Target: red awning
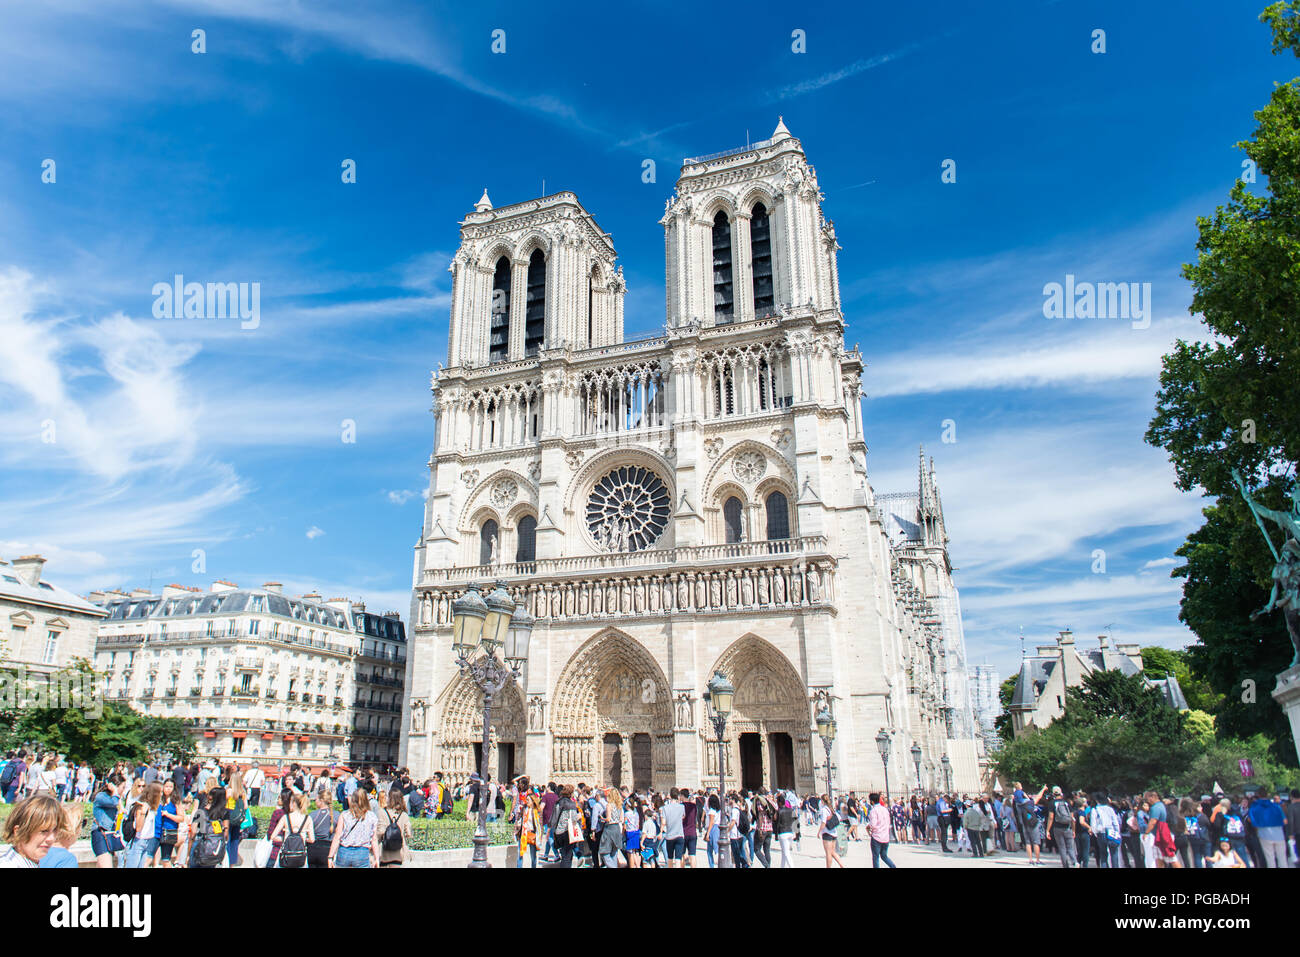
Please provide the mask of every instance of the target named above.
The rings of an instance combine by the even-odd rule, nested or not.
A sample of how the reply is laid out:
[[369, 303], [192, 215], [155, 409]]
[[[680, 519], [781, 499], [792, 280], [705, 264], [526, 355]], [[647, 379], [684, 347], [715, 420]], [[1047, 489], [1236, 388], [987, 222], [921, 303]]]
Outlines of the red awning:
[[216, 732], [211, 730], [205, 730], [203, 735], [207, 738], [212, 738], [216, 736]]
[[282, 740], [285, 741], [293, 741], [296, 737], [292, 734], [284, 734]]
[[299, 742], [307, 742], [310, 740], [308, 735], [301, 735], [297, 738]]
[[274, 736], [273, 733], [268, 732], [262, 734], [262, 738], [265, 740], [273, 739]]
[[232, 736], [237, 739], [241, 739], [246, 737], [247, 732], [243, 731], [232, 731]]

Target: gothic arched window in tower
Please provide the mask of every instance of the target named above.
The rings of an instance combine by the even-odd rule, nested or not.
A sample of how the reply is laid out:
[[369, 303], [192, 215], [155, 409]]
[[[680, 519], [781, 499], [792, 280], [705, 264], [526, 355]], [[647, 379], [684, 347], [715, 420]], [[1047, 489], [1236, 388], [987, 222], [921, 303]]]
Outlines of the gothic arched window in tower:
[[751, 253], [754, 317], [761, 317], [773, 311], [774, 303], [770, 224], [768, 212], [762, 203], [758, 203], [752, 208], [751, 225]]
[[493, 519], [487, 519], [480, 528], [480, 565], [496, 564], [498, 560], [499, 544], [499, 530], [498, 523]]
[[790, 538], [790, 530], [788, 504], [785, 494], [779, 491], [773, 491], [766, 497], [767, 540], [782, 540]]
[[527, 273], [527, 291], [525, 315], [525, 356], [536, 355], [544, 344], [545, 328], [546, 263], [544, 253], [539, 249], [535, 249], [530, 258]]
[[521, 563], [535, 561], [535, 551], [537, 519], [530, 515], [526, 515], [519, 520], [517, 527], [517, 547], [515, 561]]
[[734, 308], [732, 239], [731, 225], [725, 212], [720, 210], [715, 216], [712, 229], [714, 313], [716, 325], [732, 322]]
[[725, 540], [727, 544], [736, 543], [743, 541], [742, 503], [737, 497], [732, 496], [724, 502], [723, 513], [725, 528]]
[[509, 353], [510, 306], [511, 292], [511, 265], [509, 257], [503, 255], [497, 260], [493, 277], [489, 353], [489, 362], [495, 362], [507, 360]]
[[598, 481], [589, 496], [586, 511], [586, 521], [589, 533], [598, 547], [609, 552], [627, 552], [645, 549], [657, 541], [665, 530], [671, 512], [671, 503], [668, 491], [660, 477], [645, 467], [625, 466], [613, 470]]

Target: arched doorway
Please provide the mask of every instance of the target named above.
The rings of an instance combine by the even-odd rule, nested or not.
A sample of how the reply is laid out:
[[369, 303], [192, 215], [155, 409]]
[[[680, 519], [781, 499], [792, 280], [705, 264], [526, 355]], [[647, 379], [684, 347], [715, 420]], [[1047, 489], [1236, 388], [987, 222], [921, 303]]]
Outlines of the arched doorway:
[[[472, 772], [480, 771], [482, 766], [482, 695], [470, 678], [460, 676], [447, 687], [440, 699], [439, 760], [436, 766], [454, 782], [468, 779]], [[524, 773], [525, 736], [524, 703], [518, 686], [512, 683], [499, 693], [493, 704], [489, 743], [489, 771], [494, 781], [507, 783], [514, 777]]]
[[550, 777], [558, 783], [579, 783], [665, 789], [672, 787], [675, 762], [670, 688], [658, 663], [641, 644], [619, 630], [607, 629], [589, 640], [571, 659], [557, 682], [551, 714], [552, 766]]
[[[727, 787], [793, 788], [802, 793], [815, 788], [807, 691], [803, 682], [785, 655], [767, 641], [750, 633], [735, 642], [722, 654], [712, 670], [722, 671], [736, 688], [732, 714], [728, 720], [725, 739]], [[706, 781], [717, 781], [717, 740], [709, 726], [701, 729], [705, 754]]]

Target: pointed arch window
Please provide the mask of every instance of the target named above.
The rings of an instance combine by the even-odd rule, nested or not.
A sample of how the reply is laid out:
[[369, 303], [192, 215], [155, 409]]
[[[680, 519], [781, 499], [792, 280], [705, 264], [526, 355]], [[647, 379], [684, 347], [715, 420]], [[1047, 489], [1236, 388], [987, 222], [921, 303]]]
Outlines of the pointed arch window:
[[790, 538], [790, 530], [787, 498], [781, 491], [773, 491], [766, 497], [767, 540], [782, 540]]
[[714, 313], [716, 324], [731, 323], [734, 312], [732, 238], [731, 225], [725, 212], [720, 210], [715, 216], [712, 230]]
[[724, 502], [723, 513], [725, 528], [725, 540], [727, 544], [736, 543], [743, 541], [743, 535], [742, 504], [737, 497], [732, 496]]
[[488, 519], [482, 525], [480, 531], [480, 565], [492, 564], [495, 557], [499, 535], [499, 525], [494, 519]]
[[521, 563], [535, 561], [535, 551], [537, 519], [530, 515], [525, 515], [517, 524], [517, 548], [515, 561]]
[[489, 362], [505, 361], [509, 354], [510, 303], [511, 295], [511, 266], [509, 257], [501, 256], [497, 261], [494, 272], [491, 303], [491, 314], [489, 352]]
[[768, 212], [762, 203], [758, 203], [752, 209], [751, 228], [752, 290], [755, 317], [760, 317], [771, 313], [774, 307], [770, 223]]
[[527, 290], [525, 316], [525, 356], [535, 356], [544, 345], [545, 328], [546, 257], [540, 249], [535, 249], [530, 257], [527, 274]]

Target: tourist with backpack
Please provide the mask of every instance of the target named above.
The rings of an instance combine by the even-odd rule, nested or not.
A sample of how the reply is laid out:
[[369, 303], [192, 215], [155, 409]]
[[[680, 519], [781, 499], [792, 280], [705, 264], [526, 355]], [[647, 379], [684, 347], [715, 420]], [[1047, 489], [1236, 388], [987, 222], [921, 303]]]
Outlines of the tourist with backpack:
[[728, 833], [725, 839], [729, 840], [730, 844], [733, 868], [746, 869], [750, 866], [745, 853], [746, 839], [750, 829], [750, 820], [747, 808], [741, 796], [733, 792], [727, 796], [728, 818]]
[[229, 774], [230, 784], [227, 791], [226, 802], [230, 824], [227, 849], [230, 867], [239, 866], [239, 848], [244, 835], [244, 830], [252, 824], [251, 812], [248, 807], [242, 777], [233, 765]]
[[[158, 840], [156, 836], [158, 821], [157, 812], [161, 803], [163, 787], [155, 781], [145, 787], [142, 797], [133, 807], [130, 813], [130, 843], [127, 849], [125, 867], [135, 869], [143, 868], [152, 865], [154, 853], [158, 848]], [[124, 835], [127, 830], [127, 823], [124, 822], [123, 829]]]
[[1062, 868], [1073, 868], [1078, 865], [1075, 841], [1075, 825], [1072, 805], [1064, 796], [1062, 788], [1055, 785], [1052, 789], [1052, 803], [1047, 814], [1047, 830], [1052, 836]]
[[371, 808], [368, 792], [358, 787], [351, 795], [347, 809], [341, 814], [336, 826], [329, 856], [330, 867], [347, 868], [366, 868], [377, 867], [380, 853], [378, 820]]
[[206, 794], [206, 803], [194, 814], [191, 827], [192, 835], [189, 866], [202, 869], [228, 868], [230, 864], [227, 850], [230, 822], [225, 789], [217, 785]]
[[1120, 816], [1111, 802], [1099, 791], [1093, 795], [1093, 807], [1089, 816], [1089, 826], [1097, 841], [1098, 868], [1120, 868], [1122, 864], [1121, 846], [1122, 842], [1122, 824]]
[[1187, 850], [1183, 860], [1186, 866], [1199, 869], [1205, 867], [1205, 859], [1211, 855], [1212, 838], [1209, 820], [1200, 806], [1189, 797], [1180, 801], [1179, 814], [1184, 819]]
[[316, 807], [311, 813], [312, 839], [308, 844], [308, 852], [307, 867], [312, 868], [328, 868], [329, 851], [339, 814], [332, 809], [333, 797], [328, 786], [323, 781], [316, 792]]
[[[836, 848], [840, 820], [833, 808], [829, 795], [823, 794], [819, 801], [818, 824], [818, 830], [825, 856], [825, 866], [829, 869], [833, 862], [838, 864], [841, 869], [845, 866]], [[944, 826], [942, 820], [940, 826]]]
[[413, 831], [409, 814], [406, 811], [406, 803], [400, 786], [395, 785], [389, 790], [387, 807], [381, 809], [382, 816], [378, 820], [382, 831], [379, 841], [379, 864], [380, 868], [401, 866], [412, 858], [410, 846], [413, 839]]
[[104, 781], [102, 789], [92, 799], [92, 817], [91, 846], [98, 868], [112, 868], [115, 853], [125, 850], [125, 845], [117, 831], [117, 819], [119, 804], [119, 792], [125, 789], [125, 779], [120, 773], [114, 772]]
[[294, 794], [290, 791], [291, 797], [285, 808], [285, 812], [270, 835], [273, 847], [278, 846], [275, 867], [293, 869], [306, 867], [308, 863], [308, 848], [315, 838], [310, 813], [310, 803], [307, 794]]

